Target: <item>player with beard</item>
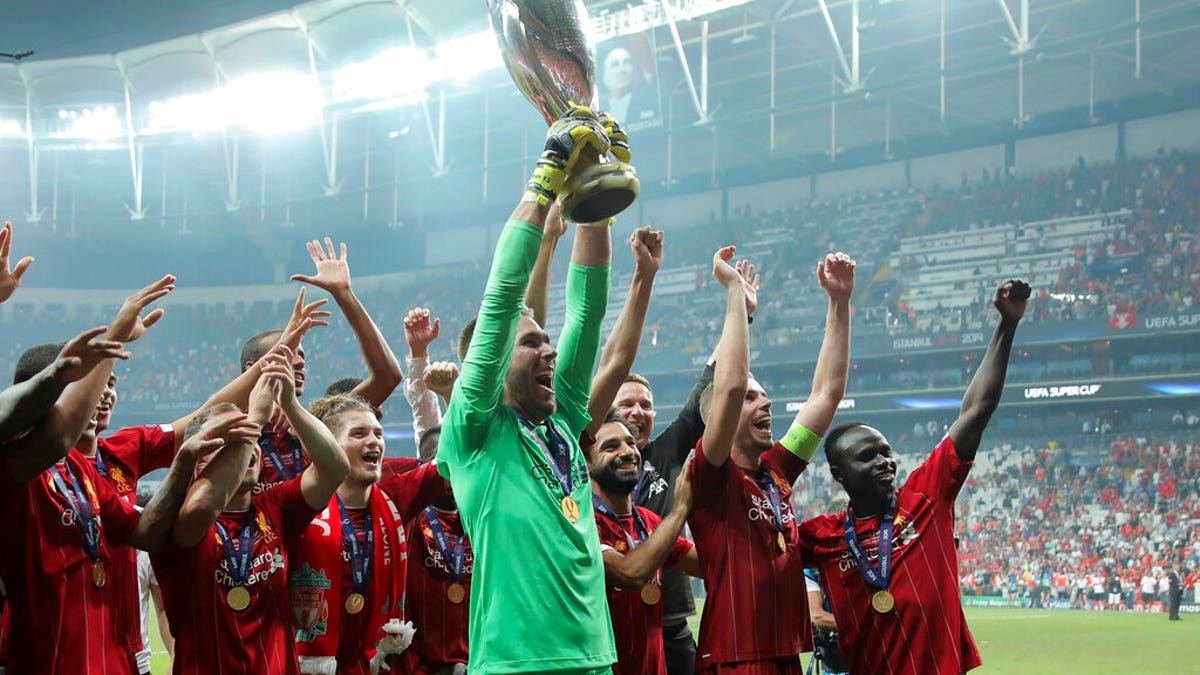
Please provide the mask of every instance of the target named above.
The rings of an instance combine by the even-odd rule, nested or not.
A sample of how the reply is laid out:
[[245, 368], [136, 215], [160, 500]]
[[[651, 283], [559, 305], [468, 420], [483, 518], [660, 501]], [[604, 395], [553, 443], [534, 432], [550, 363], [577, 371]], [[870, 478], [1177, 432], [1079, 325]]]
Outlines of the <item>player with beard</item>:
[[[130, 618], [122, 613], [130, 610], [136, 624], [137, 610], [122, 606], [114, 596], [109, 573], [125, 544], [153, 552], [168, 538], [197, 461], [208, 449], [203, 443], [185, 444], [174, 458], [161, 488], [140, 515], [79, 453], [66, 451], [94, 421], [96, 407], [120, 343], [90, 341], [88, 351], [75, 354], [81, 361], [75, 374], [83, 377], [65, 389], [46, 420], [47, 424], [8, 446], [0, 479], [0, 536], [15, 544], [0, 552], [0, 573], [10, 594], [9, 670], [24, 673], [86, 673], [98, 669], [113, 673], [136, 673], [136, 658], [121, 622]], [[136, 340], [162, 316], [162, 309], [140, 316], [148, 304], [170, 292], [174, 279], [169, 275], [128, 297], [107, 333], [108, 340]], [[18, 371], [18, 379], [46, 365], [29, 363], [23, 356]], [[79, 346], [77, 338], [64, 354]]]
[[[291, 279], [322, 289], [331, 295], [344, 315], [358, 343], [368, 369], [368, 377], [356, 385], [350, 393], [381, 409], [384, 402], [403, 379], [399, 364], [384, 337], [352, 289], [346, 246], [343, 242], [338, 253], [329, 237], [324, 237], [324, 247], [317, 239], [305, 244], [316, 269], [316, 275], [293, 274]], [[308, 464], [297, 438], [278, 418], [266, 424], [259, 442], [264, 458], [257, 490], [261, 492], [300, 474]], [[331, 315], [320, 308], [328, 302], [321, 299], [305, 306], [305, 291], [302, 287], [287, 327], [282, 331], [268, 331], [255, 336], [245, 343], [241, 357], [243, 369], [249, 368], [280, 341], [280, 333], [286, 333], [304, 318], [312, 319], [312, 326], [328, 326], [324, 318]], [[302, 397], [306, 371], [306, 351], [298, 343], [291, 345], [294, 360], [292, 366], [296, 376], [296, 394]]]
[[606, 673], [616, 657], [604, 594], [603, 566], [594, 519], [582, 515], [593, 494], [577, 438], [590, 421], [587, 398], [609, 292], [611, 247], [609, 222], [577, 227], [566, 287], [567, 314], [557, 351], [542, 328], [521, 309], [550, 207], [585, 146], [628, 160], [624, 134], [609, 120], [602, 121], [587, 108], [573, 108], [550, 126], [544, 148], [522, 198], [501, 232], [477, 319], [469, 322], [459, 341], [463, 365], [444, 418], [437, 466], [450, 481], [477, 558], [471, 590], [470, 624], [471, 670], [477, 674], [541, 672]]
[[[469, 597], [474, 564], [474, 553], [463, 528], [457, 505], [452, 494], [447, 494], [422, 511], [409, 525], [411, 564], [408, 580], [409, 615], [417, 629], [413, 642], [405, 654], [409, 673], [413, 675], [463, 675], [466, 671], [469, 655], [468, 643]], [[419, 451], [422, 458], [434, 458], [442, 428], [435, 426], [426, 429], [422, 436]]]
[[696, 576], [702, 575], [699, 559], [691, 542], [679, 535], [691, 506], [690, 482], [685, 472], [675, 487], [676, 498], [672, 510], [664, 520], [647, 508], [633, 505], [632, 493], [643, 477], [642, 461], [631, 428], [615, 411], [611, 411], [596, 432], [594, 441], [587, 451], [590, 475], [593, 481], [593, 504], [608, 583], [608, 602], [618, 654], [613, 675], [667, 675], [662, 636], [662, 594], [661, 571], [665, 568]]
[[1028, 284], [1012, 278], [1000, 284], [992, 301], [1002, 316], [977, 371], [965, 393], [957, 420], [923, 463], [911, 473], [902, 488], [895, 489], [896, 464], [890, 443], [881, 432], [861, 422], [844, 423], [831, 431], [824, 444], [832, 476], [848, 493], [851, 505], [844, 512], [809, 519], [800, 527], [801, 551], [821, 569], [823, 587], [837, 619], [839, 648], [852, 673], [959, 674], [978, 666], [981, 661], [959, 602], [957, 555], [954, 543], [954, 503], [970, 469], [984, 430], [1000, 401], [1015, 332], [1031, 292]]
[[[802, 560], [798, 546], [798, 526], [790, 505], [791, 487], [805, 467], [832, 421], [845, 390], [849, 363], [850, 299], [854, 284], [854, 261], [843, 253], [830, 254], [817, 264], [817, 280], [829, 297], [825, 333], [814, 372], [811, 392], [782, 441], [774, 442], [771, 432], [771, 402], [760, 384], [749, 376], [745, 306], [731, 289], [724, 331], [718, 346], [714, 383], [701, 406], [709, 421], [691, 469], [695, 496], [689, 522], [703, 566], [708, 598], [703, 611], [697, 662], [698, 672], [752, 674], [802, 672], [798, 654], [811, 649], [812, 640]], [[729, 271], [746, 286], [752, 285], [726, 265]]]
[[386, 447], [382, 428], [371, 406], [360, 398], [334, 395], [312, 403], [312, 413], [331, 430], [349, 461], [350, 471], [327, 506], [309, 525], [299, 541], [289, 577], [295, 616], [297, 645], [302, 673], [367, 675], [387, 662], [389, 670], [400, 665], [395, 656], [407, 645], [381, 648], [389, 644], [384, 626], [397, 627], [405, 620], [405, 594], [408, 556], [404, 523], [447, 492], [434, 462], [384, 480], [382, 469]]
[[[327, 427], [309, 413], [296, 400], [291, 350], [281, 344], [266, 357], [262, 376], [250, 398], [250, 424], [236, 422], [228, 433], [217, 430], [244, 416], [235, 406], [224, 404], [205, 410], [190, 423], [188, 433], [218, 437], [224, 446], [197, 465], [195, 476], [167, 547], [151, 557], [171, 626], [176, 629], [174, 674], [250, 672], [295, 675], [299, 673], [292, 621], [292, 607], [287, 581], [290, 556], [301, 533], [317, 513], [325, 508], [350, 469], [344, 453]], [[313, 462], [300, 476], [265, 493], [255, 494], [262, 455], [256, 444], [259, 423], [268, 419], [275, 407], [295, 431]]]

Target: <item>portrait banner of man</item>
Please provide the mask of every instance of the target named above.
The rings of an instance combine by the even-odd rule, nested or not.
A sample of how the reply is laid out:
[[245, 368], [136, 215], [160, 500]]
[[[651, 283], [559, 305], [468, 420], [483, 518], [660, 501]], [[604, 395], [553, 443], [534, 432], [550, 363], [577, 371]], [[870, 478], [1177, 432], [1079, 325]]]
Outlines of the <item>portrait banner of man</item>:
[[599, 105], [621, 123], [628, 132], [661, 127], [663, 123], [657, 73], [656, 52], [653, 29], [643, 33], [610, 39], [600, 44], [598, 49], [600, 68]]

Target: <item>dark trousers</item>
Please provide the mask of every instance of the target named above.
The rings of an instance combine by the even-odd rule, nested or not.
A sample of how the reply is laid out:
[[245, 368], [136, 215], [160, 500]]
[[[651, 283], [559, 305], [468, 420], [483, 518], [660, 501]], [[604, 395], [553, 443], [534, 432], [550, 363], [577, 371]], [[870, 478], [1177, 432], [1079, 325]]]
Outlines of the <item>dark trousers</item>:
[[677, 624], [663, 626], [664, 651], [668, 675], [694, 675], [697, 646], [687, 622], [683, 621]]
[[1169, 593], [1169, 620], [1179, 620], [1179, 613], [1182, 597], [1182, 593]]

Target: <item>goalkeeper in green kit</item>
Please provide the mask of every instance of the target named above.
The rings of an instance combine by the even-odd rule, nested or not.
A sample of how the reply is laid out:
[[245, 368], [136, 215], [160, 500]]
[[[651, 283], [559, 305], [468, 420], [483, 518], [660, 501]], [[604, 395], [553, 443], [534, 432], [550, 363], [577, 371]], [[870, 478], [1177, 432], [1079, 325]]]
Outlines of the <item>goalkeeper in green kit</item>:
[[476, 558], [471, 587], [469, 636], [471, 673], [608, 673], [616, 655], [605, 593], [605, 574], [592, 507], [592, 491], [578, 437], [590, 421], [587, 404], [609, 294], [611, 246], [608, 222], [577, 227], [567, 281], [566, 318], [557, 348], [522, 303], [546, 222], [565, 178], [571, 174], [581, 150], [589, 146], [627, 161], [626, 135], [608, 118], [576, 106], [550, 127], [545, 147], [522, 198], [501, 232], [478, 316], [464, 328], [458, 347], [463, 370], [455, 385], [443, 423], [438, 455], [439, 470], [451, 483]]

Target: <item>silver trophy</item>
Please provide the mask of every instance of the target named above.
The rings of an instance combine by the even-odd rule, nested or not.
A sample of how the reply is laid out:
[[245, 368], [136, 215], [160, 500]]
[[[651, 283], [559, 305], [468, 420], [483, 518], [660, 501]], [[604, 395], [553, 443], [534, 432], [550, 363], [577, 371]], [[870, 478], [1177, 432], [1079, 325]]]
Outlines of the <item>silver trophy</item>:
[[[519, 89], [550, 124], [567, 111], [572, 103], [594, 108], [597, 99], [595, 49], [585, 28], [588, 18], [582, 0], [487, 0], [493, 29], [496, 34], [509, 72]], [[576, 223], [602, 222], [623, 211], [636, 200], [640, 192], [640, 185], [635, 168], [607, 154], [601, 155], [590, 147], [585, 149], [565, 183], [559, 199], [564, 217]]]

